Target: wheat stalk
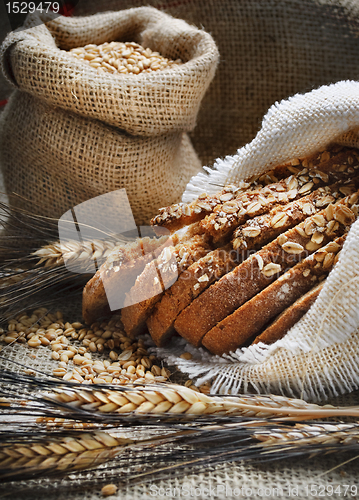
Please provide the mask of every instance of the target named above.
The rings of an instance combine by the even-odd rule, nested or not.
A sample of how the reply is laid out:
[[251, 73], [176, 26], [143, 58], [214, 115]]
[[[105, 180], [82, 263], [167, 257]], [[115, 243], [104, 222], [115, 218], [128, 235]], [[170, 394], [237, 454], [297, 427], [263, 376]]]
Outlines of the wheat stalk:
[[297, 446], [340, 445], [359, 445], [359, 424], [353, 424], [340, 423], [336, 424], [316, 423], [314, 424], [296, 424], [295, 427], [272, 428], [268, 431], [264, 429], [253, 434], [254, 438], [260, 441], [262, 446], [266, 448], [270, 448], [274, 446], [293, 445]]
[[[173, 420], [176, 415], [193, 417], [205, 415], [257, 417], [255, 418], [272, 418], [292, 420], [315, 419], [346, 416], [359, 417], [359, 406], [339, 407], [328, 405], [323, 406], [292, 398], [275, 395], [247, 395], [225, 396], [211, 396], [177, 384], [156, 384], [115, 386], [79, 384], [51, 379], [46, 379], [12, 373], [4, 370], [0, 374], [1, 389], [0, 393], [3, 397], [3, 404], [12, 404], [9, 398], [24, 399], [40, 402], [47, 408], [52, 406], [66, 408], [81, 418], [83, 412], [105, 418], [108, 422], [112, 418], [131, 415], [140, 419], [145, 415], [161, 416], [166, 414]], [[20, 398], [17, 391], [21, 394]]]
[[[41, 437], [28, 433], [20, 439], [13, 437], [0, 448], [0, 478], [9, 480], [19, 477], [31, 477], [42, 474], [60, 475], [90, 468], [108, 462], [126, 451], [134, 451], [137, 456], [137, 464], [149, 462], [152, 467], [141, 475], [135, 474], [136, 479], [171, 470], [178, 470], [190, 466], [219, 463], [225, 460], [254, 459], [260, 457], [272, 459], [293, 455], [327, 453], [336, 451], [357, 450], [359, 443], [359, 424], [325, 423], [286, 425], [260, 419], [216, 425], [190, 425], [168, 435], [168, 426], [159, 426], [159, 433], [149, 438], [135, 440], [116, 436], [109, 432], [98, 430], [71, 435], [52, 436], [52, 431]], [[155, 464], [165, 457], [171, 464], [161, 469]], [[159, 447], [165, 444], [171, 445], [159, 456]], [[113, 468], [117, 474], [122, 466], [114, 464]], [[153, 452], [149, 460], [148, 451]], [[207, 449], [210, 441], [211, 448]]]
[[[228, 460], [238, 460], [263, 458], [268, 460], [301, 455], [340, 452], [359, 449], [359, 424], [325, 423], [286, 425], [278, 423], [274, 426], [269, 420], [251, 420], [219, 425], [190, 426], [168, 435], [168, 426], [159, 426], [159, 434], [146, 439], [138, 440], [117, 437], [108, 432], [98, 431], [73, 436], [47, 437], [26, 436], [20, 443], [6, 443], [0, 452], [0, 478], [7, 480], [45, 474], [60, 475], [90, 468], [108, 462], [126, 451], [133, 451], [138, 469], [138, 464], [150, 466], [148, 470], [141, 473], [125, 472], [120, 469], [128, 462], [115, 462], [106, 472], [113, 475], [127, 475], [126, 480], [143, 480], [166, 474], [171, 470], [179, 471], [189, 467], [213, 465]], [[171, 445], [164, 449], [162, 445]]]
[[[2, 398], [0, 403], [6, 415], [41, 416], [37, 421], [51, 427], [43, 437], [33, 434], [20, 441], [15, 431], [10, 438], [4, 431], [0, 438], [3, 444], [0, 454], [0, 468], [5, 479], [19, 477], [24, 474], [30, 477], [41, 472], [48, 474], [61, 474], [87, 468], [110, 461], [126, 450], [135, 453], [136, 467], [149, 465], [149, 469], [139, 473], [130, 471], [126, 477], [134, 481], [145, 480], [156, 474], [168, 474], [169, 470], [183, 470], [187, 467], [207, 466], [229, 460], [253, 459], [261, 457], [267, 460], [295, 455], [327, 453], [336, 451], [357, 450], [359, 445], [359, 423], [298, 423], [294, 426], [281, 422], [337, 416], [359, 416], [359, 407], [347, 407], [321, 406], [290, 398], [275, 395], [209, 396], [186, 387], [172, 384], [114, 387], [78, 385], [2, 372], [0, 376]], [[122, 439], [112, 434], [110, 424], [128, 424], [128, 428], [121, 427], [122, 432], [141, 422], [141, 431], [146, 431], [145, 439]], [[84, 430], [81, 435], [70, 434], [57, 438], [53, 436], [55, 424], [60, 424], [67, 433], [72, 427], [78, 434], [80, 425]], [[123, 463], [116, 462], [107, 469], [109, 474], [118, 474]], [[170, 446], [162, 450], [162, 444]]]
[[[3, 309], [4, 316], [10, 317], [15, 315], [23, 310], [18, 304], [25, 299], [33, 301], [27, 304], [27, 307], [39, 305], [47, 305], [58, 300], [57, 287], [62, 295], [70, 288], [74, 294], [81, 293], [83, 287], [87, 280], [86, 272], [94, 273], [94, 265], [97, 269], [118, 245], [123, 245], [125, 240], [121, 241], [117, 236], [117, 240], [95, 240], [88, 242], [69, 241], [64, 244], [58, 241], [43, 246], [30, 253], [12, 261], [0, 270], [0, 304]], [[38, 261], [36, 267], [33, 264], [34, 259]], [[40, 302], [36, 301], [35, 296], [39, 299], [42, 294]], [[49, 294], [50, 288], [53, 293]]]
[[142, 414], [157, 415], [185, 415], [192, 416], [213, 414], [262, 418], [309, 419], [324, 418], [342, 416], [359, 416], [359, 407], [336, 407], [329, 405], [322, 406], [295, 399], [275, 395], [261, 396], [257, 395], [243, 396], [209, 396], [180, 385], [149, 385], [144, 387], [124, 387], [117, 391], [103, 388], [79, 389], [73, 387], [65, 390], [61, 389], [49, 395], [50, 398], [69, 407], [109, 415], [133, 414], [137, 416]]

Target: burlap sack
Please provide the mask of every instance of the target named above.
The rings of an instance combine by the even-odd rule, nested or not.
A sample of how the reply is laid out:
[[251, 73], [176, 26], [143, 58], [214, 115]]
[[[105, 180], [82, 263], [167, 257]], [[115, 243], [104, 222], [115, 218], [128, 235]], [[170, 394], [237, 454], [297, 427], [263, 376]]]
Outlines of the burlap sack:
[[196, 151], [204, 165], [210, 166], [217, 158], [235, 154], [238, 148], [250, 142], [259, 130], [262, 118], [268, 109], [275, 101], [286, 98], [298, 92], [307, 92], [320, 86], [347, 79], [359, 79], [359, 68], [357, 57], [359, 50], [359, 0], [175, 0], [91, 0], [79, 0], [75, 9], [75, 15], [81, 15], [109, 9], [122, 9], [143, 5], [151, 5], [172, 15], [204, 29], [212, 35], [219, 49], [220, 61], [215, 77], [203, 100], [195, 129], [190, 135]]
[[[201, 349], [196, 349], [182, 341], [171, 349], [159, 350], [159, 354], [194, 378], [200, 377], [199, 383], [213, 378], [212, 391], [223, 393], [236, 393], [250, 391], [281, 393], [312, 400], [320, 400], [359, 388], [359, 220], [353, 224], [343, 248], [338, 263], [328, 277], [319, 296], [309, 311], [287, 334], [284, 338], [271, 345], [257, 344], [223, 357], [213, 356]], [[187, 202], [203, 192], [213, 193], [222, 185], [234, 183], [264, 172], [273, 167], [299, 157], [304, 157], [324, 149], [331, 143], [359, 147], [359, 82], [345, 81], [329, 86], [325, 86], [304, 95], [299, 94], [272, 106], [263, 120], [261, 129], [253, 141], [238, 151], [237, 155], [216, 162], [215, 169], [207, 175], [199, 174], [191, 180], [183, 197]], [[178, 358], [185, 348], [194, 355], [194, 361], [188, 361]]]
[[[201, 165], [185, 132], [194, 128], [201, 100], [215, 72], [218, 54], [215, 44], [210, 35], [154, 9], [145, 7], [115, 13], [111, 12], [77, 19], [34, 17], [28, 20], [27, 29], [9, 34], [2, 46], [3, 69], [10, 82], [21, 91], [13, 95], [2, 116], [2, 129], [0, 142], [1, 160], [7, 191], [16, 193], [28, 199], [22, 206], [29, 209], [36, 203], [40, 206], [42, 215], [58, 217], [73, 206], [90, 198], [115, 189], [126, 188], [137, 224], [145, 224], [160, 206], [178, 201], [190, 177], [200, 170]], [[172, 59], [181, 58], [184, 64], [158, 72], [136, 75], [123, 75], [101, 74], [77, 61], [66, 50], [91, 43], [99, 44], [112, 40], [135, 41]]]

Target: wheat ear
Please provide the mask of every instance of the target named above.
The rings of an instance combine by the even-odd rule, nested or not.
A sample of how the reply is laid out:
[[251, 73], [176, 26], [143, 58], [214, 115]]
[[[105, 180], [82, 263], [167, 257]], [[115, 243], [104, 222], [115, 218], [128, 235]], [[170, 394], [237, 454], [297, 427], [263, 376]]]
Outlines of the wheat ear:
[[[220, 425], [187, 426], [177, 432], [168, 434], [168, 426], [159, 427], [160, 433], [148, 439], [134, 440], [118, 437], [103, 431], [58, 437], [42, 438], [28, 436], [22, 443], [10, 442], [4, 445], [0, 451], [0, 479], [12, 479], [19, 477], [31, 477], [42, 474], [59, 475], [86, 469], [108, 462], [128, 450], [135, 451], [139, 463], [152, 463], [152, 467], [147, 472], [133, 475], [134, 479], [142, 478], [166, 471], [182, 469], [189, 466], [198, 466], [218, 463], [228, 460], [256, 459], [260, 457], [271, 460], [286, 457], [302, 455], [339, 452], [350, 450], [357, 450], [359, 443], [359, 424], [325, 423], [286, 425], [259, 420], [243, 421]], [[161, 469], [156, 462], [161, 461], [161, 457], [156, 458], [156, 447], [167, 443], [173, 445], [177, 442], [176, 447], [170, 446], [162, 457], [173, 463]], [[115, 465], [108, 471], [119, 474], [122, 464]], [[151, 460], [147, 455], [146, 449], [152, 451]], [[211, 442], [211, 450], [208, 449], [208, 442]]]
[[261, 446], [268, 448], [275, 446], [292, 445], [299, 446], [342, 445], [350, 446], [359, 444], [359, 425], [342, 423], [335, 424], [331, 423], [317, 423], [313, 424], [297, 424], [293, 427], [286, 426], [277, 429], [263, 430], [254, 433], [252, 437], [261, 442]]
[[359, 416], [359, 407], [336, 407], [329, 405], [322, 406], [308, 403], [304, 401], [275, 395], [261, 396], [209, 396], [180, 385], [156, 385], [126, 387], [118, 391], [104, 388], [98, 388], [84, 389], [83, 384], [80, 390], [74, 386], [64, 389], [57, 390], [49, 397], [60, 403], [68, 405], [72, 410], [76, 408], [105, 415], [133, 414], [138, 416], [142, 414], [157, 415], [165, 414], [172, 415], [208, 415], [213, 414], [252, 417], [291, 419], [295, 420], [324, 418], [342, 416]]
[[63, 381], [49, 380], [2, 371], [0, 374], [1, 392], [5, 399], [13, 397], [20, 399], [17, 392], [20, 388], [21, 398], [42, 403], [47, 408], [52, 407], [65, 408], [82, 420], [90, 413], [98, 418], [104, 418], [108, 422], [112, 419], [117, 419], [123, 415], [130, 415], [139, 419], [149, 415], [158, 416], [167, 415], [173, 419], [176, 415], [192, 417], [211, 414], [251, 417], [275, 418], [297, 420], [348, 416], [359, 417], [359, 406], [337, 407], [330, 405], [322, 406], [283, 396], [266, 395], [211, 396], [193, 390], [185, 386], [174, 384], [156, 384], [116, 386], [77, 384]]
[[20, 470], [26, 471], [27, 474], [38, 473], [44, 470], [63, 472], [83, 469], [104, 463], [120, 453], [129, 445], [133, 443], [131, 439], [116, 438], [105, 432], [98, 431], [91, 433], [85, 433], [75, 437], [50, 438], [43, 441], [35, 441], [31, 443], [12, 444], [8, 446], [2, 446], [0, 450], [0, 477], [11, 477], [11, 470], [15, 474]]
[[94, 260], [102, 262], [106, 259], [109, 254], [120, 242], [93, 239], [95, 240], [80, 243], [74, 240], [62, 244], [59, 240], [48, 245], [43, 246], [32, 253], [31, 255], [40, 259], [37, 264], [39, 265], [44, 264], [44, 267], [49, 267], [62, 266], [65, 262], [69, 263], [73, 262], [86, 264], [87, 262], [93, 263]]

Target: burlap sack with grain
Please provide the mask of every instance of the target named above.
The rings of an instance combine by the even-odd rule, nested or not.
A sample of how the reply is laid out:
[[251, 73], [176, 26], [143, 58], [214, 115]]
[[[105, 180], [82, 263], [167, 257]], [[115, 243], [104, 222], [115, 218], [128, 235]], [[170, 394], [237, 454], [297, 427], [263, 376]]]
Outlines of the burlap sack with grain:
[[[322, 291], [312, 307], [284, 338], [271, 345], [257, 344], [223, 357], [212, 356], [202, 349], [197, 349], [180, 340], [172, 349], [159, 349], [159, 354], [201, 383], [213, 378], [212, 392], [231, 393], [252, 390], [264, 392], [282, 393], [311, 400], [317, 400], [351, 391], [359, 388], [359, 220], [352, 226], [337, 264], [327, 279]], [[359, 147], [359, 81], [344, 81], [328, 86], [324, 86], [303, 95], [298, 94], [271, 107], [263, 120], [261, 129], [253, 141], [237, 151], [237, 155], [216, 162], [214, 169], [207, 174], [199, 174], [192, 179], [184, 194], [184, 201], [191, 200], [203, 192], [214, 193], [219, 185], [232, 184], [298, 157], [304, 157], [322, 150], [331, 143]], [[194, 359], [190, 362], [179, 358], [184, 348], [193, 354]]]
[[[186, 133], [194, 128], [200, 103], [215, 72], [218, 56], [216, 45], [209, 34], [151, 8], [144, 7], [118, 12], [111, 12], [80, 18], [73, 18], [37, 16], [29, 18], [25, 29], [9, 34], [2, 45], [2, 58], [3, 70], [8, 80], [19, 90], [13, 94], [3, 114], [0, 141], [1, 160], [7, 191], [24, 197], [21, 206], [44, 215], [58, 217], [75, 205], [100, 194], [122, 188], [126, 189], [137, 224], [146, 224], [158, 207], [178, 201], [190, 177], [200, 170], [201, 165]], [[68, 53], [68, 49], [93, 43], [98, 44], [113, 40], [134, 41], [172, 59], [180, 58], [184, 63], [158, 72], [136, 75], [116, 75], [101, 73], [79, 62]]]
[[250, 142], [259, 130], [262, 118], [274, 101], [287, 98], [298, 92], [307, 92], [317, 87], [348, 79], [359, 80], [358, 54], [359, 50], [359, 0], [175, 0], [79, 0], [75, 9], [75, 15], [82, 15], [103, 10], [114, 10], [143, 5], [151, 5], [163, 10], [167, 13], [204, 29], [211, 34], [217, 45], [220, 53], [220, 60], [215, 77], [203, 100], [198, 116], [197, 125], [190, 136], [196, 151], [204, 165], [211, 166], [217, 158], [235, 154], [238, 148]]

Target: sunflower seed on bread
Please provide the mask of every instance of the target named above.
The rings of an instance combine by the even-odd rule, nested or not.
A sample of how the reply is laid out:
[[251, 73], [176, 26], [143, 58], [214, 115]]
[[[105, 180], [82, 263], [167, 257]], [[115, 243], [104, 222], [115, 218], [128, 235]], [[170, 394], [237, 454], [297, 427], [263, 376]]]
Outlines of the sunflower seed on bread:
[[[283, 206], [276, 206], [269, 212], [249, 220], [234, 231], [232, 240], [233, 248], [250, 250], [260, 248], [269, 241], [277, 237], [278, 235], [304, 221], [308, 216], [313, 215], [338, 199], [344, 197], [344, 194], [339, 190], [340, 184], [336, 183], [326, 188], [322, 187], [316, 190], [309, 195], [289, 203]], [[350, 187], [351, 193], [354, 193], [359, 187], [359, 177], [355, 177], [352, 181]]]

